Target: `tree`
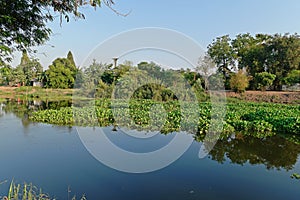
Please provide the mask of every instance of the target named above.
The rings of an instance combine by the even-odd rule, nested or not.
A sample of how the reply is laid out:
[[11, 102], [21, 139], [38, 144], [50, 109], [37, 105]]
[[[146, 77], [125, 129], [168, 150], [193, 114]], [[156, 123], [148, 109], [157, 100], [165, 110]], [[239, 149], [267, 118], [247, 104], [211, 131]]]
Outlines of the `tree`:
[[21, 65], [18, 66], [14, 69], [13, 70], [11, 80], [11, 84], [16, 84], [25, 85], [26, 80], [26, 76]]
[[203, 56], [205, 57], [199, 58], [198, 62], [198, 66], [196, 67], [196, 71], [202, 76], [204, 80], [205, 89], [206, 91], [209, 87], [209, 83], [208, 78], [213, 73], [215, 68], [215, 64], [211, 58], [208, 54], [207, 54]]
[[292, 70], [292, 71], [288, 73], [288, 74], [284, 79], [285, 84], [290, 85], [290, 86], [295, 84], [300, 83], [300, 70]]
[[27, 52], [24, 51], [22, 56], [20, 64], [14, 69], [13, 70], [12, 75], [10, 78], [10, 80], [14, 83], [12, 84], [16, 84], [20, 83], [20, 84], [25, 86], [29, 86], [34, 79], [41, 80], [41, 75], [43, 71], [43, 68], [37, 59], [33, 59], [31, 60], [28, 56]]
[[70, 50], [67, 55], [67, 59], [69, 60], [72, 65], [76, 66], [73, 56], [72, 52]]
[[208, 46], [208, 50], [207, 52], [210, 57], [216, 64], [219, 72], [223, 73], [223, 76], [226, 77], [231, 70], [235, 67], [235, 55], [232, 47], [230, 42], [231, 40], [228, 34], [224, 36], [220, 37], [213, 41], [213, 43]]
[[239, 93], [241, 93], [245, 92], [245, 91], [249, 84], [249, 82], [248, 78], [243, 71], [244, 70], [239, 70], [236, 74], [232, 75], [230, 80], [230, 84], [231, 90], [232, 88], [235, 92]]
[[247, 72], [249, 76], [250, 80], [250, 88], [253, 89], [255, 88], [255, 84], [253, 80], [253, 78], [257, 72], [261, 72], [265, 71], [267, 56], [266, 47], [265, 49], [267, 42], [268, 44], [271, 37], [272, 36], [265, 34], [258, 34], [254, 37], [247, 33], [248, 34], [243, 34], [237, 35], [235, 39], [232, 41], [232, 45], [234, 49], [234, 51], [237, 57], [236, 58], [238, 62], [238, 68], [241, 69], [245, 69]]
[[108, 66], [105, 64], [96, 62], [96, 60], [94, 59], [92, 64], [84, 70], [85, 78], [85, 83], [88, 83], [94, 86], [98, 84], [100, 80], [102, 75], [107, 68], [108, 70]]
[[30, 0], [18, 0], [16, 1], [0, 1], [0, 22], [1, 26], [0, 39], [0, 64], [7, 61], [11, 61], [12, 59], [11, 55], [14, 50], [26, 50], [31, 51], [30, 47], [41, 45], [48, 40], [52, 30], [47, 26], [47, 22], [52, 21], [57, 14], [57, 12], [60, 16], [60, 22], [64, 17], [68, 23], [70, 16], [74, 16], [76, 18], [84, 18], [83, 14], [79, 12], [79, 8], [84, 5], [88, 4], [94, 8], [99, 7], [104, 4], [112, 9], [111, 5], [114, 4], [113, 0]]
[[246, 55], [249, 53], [249, 49], [250, 50], [256, 45], [256, 41], [255, 38], [248, 33], [244, 34], [241, 34], [237, 35], [235, 39], [233, 39], [231, 43], [233, 48], [234, 53], [235, 53], [237, 61], [238, 61], [238, 68], [240, 69], [247, 68], [247, 67], [252, 65], [253, 64], [249, 65], [248, 60]]
[[24, 65], [23, 68], [24, 73], [26, 77], [26, 80], [25, 85], [29, 86], [30, 85], [32, 81], [41, 81], [42, 77], [41, 76], [43, 71], [43, 67], [42, 66], [37, 59], [32, 59], [34, 60], [30, 60], [30, 62]]
[[[291, 35], [287, 33], [283, 35], [279, 34], [272, 35], [264, 34], [256, 34], [254, 37], [248, 34], [237, 35], [235, 39], [232, 42], [232, 46], [237, 57], [238, 64], [238, 68], [241, 69], [245, 68], [247, 72], [251, 77], [255, 77], [255, 73], [268, 72], [276, 75], [273, 85], [274, 89], [280, 90], [283, 83], [284, 83], [284, 79], [290, 71], [295, 70], [299, 70], [300, 62], [300, 36], [296, 34]], [[254, 78], [250, 82], [250, 89], [256, 89], [256, 84]]]
[[8, 65], [7, 65], [0, 67], [0, 85], [8, 85], [11, 77], [12, 72], [12, 68]]
[[300, 60], [300, 36], [296, 34], [292, 35], [287, 34], [283, 35], [275, 34], [266, 46], [267, 57], [266, 62], [266, 71], [275, 75], [276, 75], [273, 85], [276, 90], [280, 90], [284, 80], [284, 76], [285, 78], [291, 70], [299, 70]]
[[[111, 64], [107, 64], [99, 63], [94, 59], [91, 65], [78, 71], [76, 78], [76, 83], [75, 87], [80, 88], [81, 88], [80, 93], [84, 95], [87, 95], [93, 97], [95, 96], [96, 89], [98, 91], [96, 95], [100, 96], [103, 94], [99, 95], [99, 93], [110, 87], [103, 86], [107, 83], [104, 83], [102, 79], [108, 78], [109, 77], [104, 77], [104, 72], [108, 70], [108, 71], [111, 70], [112, 66]], [[114, 77], [110, 77], [110, 81], [114, 79]]]
[[149, 62], [140, 62], [137, 66], [139, 70], [142, 70], [147, 72], [149, 76], [153, 77], [154, 78], [163, 78], [161, 77], [162, 73], [161, 72], [162, 70], [160, 66], [153, 62], [147, 63]]
[[27, 64], [31, 61], [26, 51], [23, 51], [21, 59], [20, 65], [26, 65]]
[[230, 86], [229, 83], [230, 75], [232, 70], [235, 69], [236, 59], [236, 55], [233, 48], [231, 44], [231, 40], [228, 34], [217, 38], [211, 43], [213, 44], [208, 45], [208, 50], [207, 52], [216, 65], [217, 69], [218, 72], [222, 73], [225, 81], [225, 87], [227, 90]]
[[262, 72], [260, 73], [256, 73], [255, 76], [255, 80], [257, 88], [258, 89], [262, 89], [260, 90], [265, 91], [267, 88], [268, 87], [272, 85], [274, 80], [275, 80], [276, 76], [276, 75], [266, 72]]
[[46, 81], [47, 79], [46, 87], [55, 88], [62, 88], [60, 89], [72, 88], [74, 87], [77, 70], [77, 68], [73, 65], [72, 64], [69, 59], [65, 58], [57, 58], [57, 59], [53, 61], [52, 65], [50, 65], [48, 70], [46, 72]]

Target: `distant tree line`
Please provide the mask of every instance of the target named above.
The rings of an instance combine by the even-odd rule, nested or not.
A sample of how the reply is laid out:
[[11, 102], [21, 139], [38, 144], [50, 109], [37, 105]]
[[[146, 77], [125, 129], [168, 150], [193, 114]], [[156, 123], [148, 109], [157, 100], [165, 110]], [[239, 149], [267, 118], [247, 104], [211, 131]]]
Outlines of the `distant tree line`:
[[67, 58], [58, 58], [54, 60], [47, 70], [43, 70], [42, 66], [37, 59], [30, 59], [26, 51], [24, 51], [22, 55], [20, 64], [14, 68], [6, 64], [0, 68], [0, 85], [21, 86], [34, 86], [34, 83], [40, 83], [40, 86], [51, 88], [60, 88], [65, 89], [74, 87], [75, 79], [77, 74], [80, 70], [76, 66], [71, 52], [68, 53]]
[[300, 38], [298, 34], [283, 34], [285, 35], [277, 34], [272, 35], [264, 34], [257, 34], [253, 36], [248, 33], [246, 34], [240, 34], [232, 39], [227, 35], [216, 38], [208, 47], [208, 55], [214, 62], [219, 72], [221, 72], [226, 80], [225, 84], [227, 89], [231, 88], [235, 88], [234, 83], [241, 83], [239, 82], [233, 81], [230, 87], [230, 80], [233, 75], [235, 79], [244, 79], [243, 75], [233, 73], [242, 69], [247, 78], [245, 82], [249, 81], [248, 84], [243, 83], [247, 89], [255, 90], [258, 89], [264, 90], [268, 88], [274, 90], [281, 90], [283, 85], [292, 85], [300, 82], [300, 73], [299, 69], [300, 61]]
[[152, 84], [146, 84], [132, 92], [135, 98], [155, 98], [159, 100], [176, 99], [176, 95], [166, 86], [177, 86], [177, 93], [186, 93], [182, 87], [180, 90], [178, 82], [182, 76], [187, 81], [192, 89], [199, 95], [206, 90], [219, 88], [224, 84], [226, 89], [231, 89], [237, 92], [243, 92], [247, 89], [254, 90], [281, 90], [283, 85], [293, 85], [300, 82], [300, 38], [298, 34], [271, 35], [265, 34], [258, 34], [254, 36], [247, 34], [238, 34], [233, 40], [227, 35], [215, 39], [208, 47], [206, 55], [200, 58], [198, 65], [194, 70], [186, 69], [174, 70], [161, 68], [158, 64], [151, 62], [142, 62], [134, 66], [131, 62], [127, 61], [116, 66], [110, 64], [98, 62], [95, 59], [90, 66], [80, 67], [76, 66], [72, 53], [69, 51], [66, 58], [58, 58], [54, 60], [47, 70], [43, 70], [42, 66], [37, 59], [31, 59], [24, 50], [19, 66], [13, 68], [7, 64], [0, 65], [0, 85], [23, 86], [31, 86], [38, 81], [44, 88], [83, 88], [86, 95], [101, 97], [110, 97], [115, 87], [118, 82], [126, 83], [133, 86], [140, 80], [151, 78]]

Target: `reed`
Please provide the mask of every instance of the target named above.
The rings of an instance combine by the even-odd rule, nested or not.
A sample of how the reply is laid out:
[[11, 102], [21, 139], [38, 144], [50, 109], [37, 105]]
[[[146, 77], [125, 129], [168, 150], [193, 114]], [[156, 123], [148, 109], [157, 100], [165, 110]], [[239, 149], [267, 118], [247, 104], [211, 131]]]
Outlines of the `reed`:
[[[15, 183], [13, 179], [9, 187], [7, 196], [5, 196], [1, 199], [4, 200], [55, 200], [55, 198], [51, 198], [48, 194], [43, 192], [42, 189], [38, 188], [31, 183], [29, 185], [28, 183], [20, 184]], [[86, 200], [86, 199], [85, 195], [81, 195], [83, 196], [79, 199], [82, 200]], [[72, 200], [76, 200], [76, 196], [74, 196], [70, 199]], [[68, 191], [68, 200], [70, 200], [69, 188]], [[0, 183], [1, 184], [7, 182], [5, 181], [4, 181]]]

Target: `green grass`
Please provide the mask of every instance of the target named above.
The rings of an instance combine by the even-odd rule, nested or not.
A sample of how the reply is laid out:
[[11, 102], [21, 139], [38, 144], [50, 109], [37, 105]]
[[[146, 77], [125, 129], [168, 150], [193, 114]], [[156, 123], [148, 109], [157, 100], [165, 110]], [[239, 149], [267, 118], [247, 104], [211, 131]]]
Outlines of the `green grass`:
[[[55, 200], [55, 198], [51, 198], [49, 195], [42, 191], [42, 189], [36, 187], [32, 184], [31, 183], [29, 184], [26, 183], [22, 184], [18, 184], [13, 181], [12, 181], [9, 187], [7, 196], [5, 196], [1, 199], [6, 200]], [[86, 198], [84, 194], [80, 199], [81, 200], [86, 200]], [[68, 200], [70, 200], [70, 195], [69, 193], [70, 189], [68, 189]], [[71, 200], [76, 200], [76, 196], [73, 196]]]
[[24, 86], [20, 86], [22, 87], [14, 88], [8, 87], [5, 92], [0, 90], [0, 98], [18, 98], [22, 100], [32, 100], [36, 99], [46, 101], [46, 100], [50, 101], [67, 100], [77, 99], [79, 100], [84, 99], [88, 99], [84, 96], [80, 97], [76, 95], [72, 95], [78, 90], [74, 89], [51, 89], [38, 87]]

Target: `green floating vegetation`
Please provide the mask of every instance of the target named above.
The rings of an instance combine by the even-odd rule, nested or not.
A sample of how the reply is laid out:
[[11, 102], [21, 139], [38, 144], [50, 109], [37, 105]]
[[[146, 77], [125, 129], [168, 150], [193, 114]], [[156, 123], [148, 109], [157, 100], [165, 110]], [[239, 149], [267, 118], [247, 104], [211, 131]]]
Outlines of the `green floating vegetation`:
[[300, 174], [296, 173], [293, 173], [291, 176], [291, 178], [296, 179], [300, 179]]
[[[56, 110], [53, 109], [34, 112], [30, 114], [29, 119], [33, 121], [59, 125], [78, 126], [102, 126], [117, 125], [139, 130], [159, 130], [163, 133], [169, 133], [175, 131], [185, 131], [199, 135], [205, 135], [209, 132], [221, 132], [225, 135], [236, 133], [240, 133], [253, 136], [259, 138], [263, 138], [276, 135], [289, 135], [300, 136], [300, 105], [290, 105], [263, 103], [250, 103], [246, 102], [230, 103], [226, 104], [226, 113], [223, 118], [223, 109], [214, 109], [212, 114], [212, 104], [208, 102], [199, 103], [196, 107], [188, 102], [173, 101], [163, 102], [157, 102], [150, 100], [130, 100], [128, 105], [119, 101], [113, 101], [106, 99], [98, 100], [92, 105], [77, 107], [67, 107]], [[219, 115], [220, 121], [213, 123]], [[195, 116], [195, 108], [197, 111]]]

